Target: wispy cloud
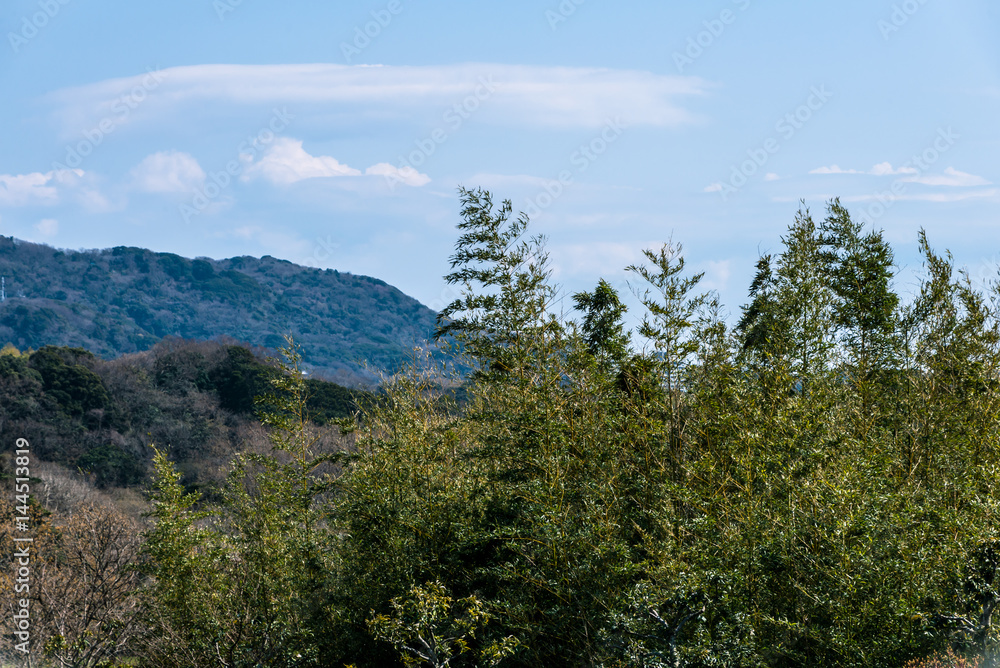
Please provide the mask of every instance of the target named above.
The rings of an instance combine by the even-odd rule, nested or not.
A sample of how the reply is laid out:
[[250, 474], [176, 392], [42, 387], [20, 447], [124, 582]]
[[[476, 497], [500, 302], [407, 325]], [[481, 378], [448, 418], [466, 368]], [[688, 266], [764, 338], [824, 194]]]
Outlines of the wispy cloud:
[[935, 186], [958, 187], [970, 187], [991, 185], [991, 182], [982, 177], [959, 171], [951, 167], [944, 169], [944, 174], [940, 175], [925, 175], [905, 180], [924, 185]]
[[421, 173], [411, 166], [396, 167], [388, 163], [379, 163], [366, 169], [365, 174], [375, 176], [381, 176], [385, 178], [388, 183], [402, 183], [409, 186], [418, 187], [425, 185], [431, 181], [428, 175]]
[[[696, 116], [681, 105], [684, 100], [705, 94], [710, 85], [700, 78], [657, 74], [633, 70], [492, 64], [470, 64], [435, 66], [349, 66], [329, 64], [294, 65], [200, 65], [163, 69], [163, 82], [133, 114], [133, 122], [147, 115], [161, 119], [182, 107], [215, 103], [248, 106], [279, 104], [296, 105], [297, 115], [311, 108], [318, 114], [336, 113], [361, 119], [370, 118], [373, 110], [388, 117], [406, 117], [421, 109], [437, 111], [459, 102], [485, 86], [494, 89], [488, 106], [477, 116], [494, 123], [556, 127], [602, 127], [610, 117], [622, 116], [629, 125], [678, 126], [696, 121]], [[140, 84], [145, 74], [56, 91], [51, 96], [64, 123], [79, 129], [112, 112], [123, 91]]]
[[909, 174], [917, 174], [918, 170], [911, 167], [905, 167], [895, 168], [888, 162], [884, 162], [875, 165], [869, 170], [844, 169], [835, 164], [828, 166], [823, 166], [810, 171], [809, 174], [820, 175], [844, 174], [857, 175], [868, 175], [879, 176]]
[[946, 168], [942, 174], [921, 174], [920, 170], [913, 167], [904, 167], [894, 168], [888, 161], [874, 165], [869, 171], [849, 169], [844, 169], [835, 164], [821, 167], [811, 170], [808, 174], [819, 175], [850, 174], [855, 175], [888, 176], [903, 176], [900, 181], [907, 183], [914, 183], [930, 186], [953, 187], [971, 187], [992, 185], [992, 183], [983, 177], [959, 171], [952, 167]]
[[189, 193], [204, 184], [206, 175], [196, 159], [187, 153], [175, 151], [155, 153], [147, 157], [131, 171], [134, 186], [141, 191], [153, 193]]
[[939, 192], [933, 192], [906, 194], [895, 196], [887, 196], [883, 194], [875, 194], [840, 197], [845, 202], [888, 201], [922, 201], [938, 203], [948, 203], [974, 199], [988, 198], [996, 196], [1000, 191], [994, 187], [990, 189], [981, 190], [943, 193]]
[[850, 169], [845, 170], [841, 168], [838, 165], [834, 164], [829, 166], [824, 166], [811, 170], [808, 174], [818, 174], [822, 175], [837, 174], [863, 174], [867, 172]]
[[885, 162], [874, 165], [869, 174], [877, 176], [915, 174], [919, 173], [919, 170], [913, 167], [906, 167], [902, 166], [898, 168], [893, 168], [890, 162]]
[[34, 226], [44, 238], [52, 238], [58, 234], [59, 226], [58, 221], [54, 219], [44, 219]]

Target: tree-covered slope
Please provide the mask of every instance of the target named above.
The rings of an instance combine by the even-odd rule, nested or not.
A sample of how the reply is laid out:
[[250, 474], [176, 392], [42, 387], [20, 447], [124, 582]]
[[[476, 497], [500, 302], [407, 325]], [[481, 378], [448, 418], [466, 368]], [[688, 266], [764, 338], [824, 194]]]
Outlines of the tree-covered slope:
[[[182, 466], [188, 485], [200, 487], [217, 478], [233, 453], [261, 439], [255, 430], [256, 397], [273, 392], [272, 381], [278, 373], [274, 366], [246, 347], [210, 341], [188, 341], [169, 337], [148, 351], [103, 361], [84, 349], [48, 346], [27, 354], [9, 345], [0, 350], [0, 442], [10, 444], [23, 437], [34, 444], [33, 455], [41, 460], [88, 472], [99, 487], [129, 487], [146, 483], [153, 444], [168, 451]], [[308, 395], [307, 416], [319, 427], [352, 415], [369, 394], [312, 378], [303, 381]]]
[[0, 236], [0, 273], [6, 277], [7, 300], [0, 304], [0, 341], [37, 349], [46, 345], [82, 347], [106, 358], [149, 349], [166, 335], [200, 340], [224, 336], [273, 349], [282, 344], [284, 334], [291, 333], [304, 347], [309, 368], [344, 383], [355, 384], [364, 378], [361, 361], [379, 369], [395, 370], [415, 346], [427, 339], [434, 328], [435, 313], [392, 286], [373, 278], [300, 266], [268, 256], [258, 259], [244, 256], [224, 260], [194, 259], [130, 247], [85, 251], [68, 251]]

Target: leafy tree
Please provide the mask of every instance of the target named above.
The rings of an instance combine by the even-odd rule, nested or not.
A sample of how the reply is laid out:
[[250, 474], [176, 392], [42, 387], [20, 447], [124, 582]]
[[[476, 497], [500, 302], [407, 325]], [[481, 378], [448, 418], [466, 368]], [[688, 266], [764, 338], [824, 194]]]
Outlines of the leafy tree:
[[581, 292], [573, 296], [576, 309], [584, 313], [582, 328], [585, 342], [590, 353], [597, 358], [614, 365], [620, 365], [628, 355], [629, 347], [629, 337], [625, 331], [622, 319], [627, 310], [614, 288], [601, 278], [593, 293]]
[[271, 454], [243, 453], [234, 460], [219, 508], [195, 512], [198, 496], [183, 494], [179, 475], [161, 453], [156, 454], [156, 490], [153, 495], [155, 524], [146, 541], [147, 571], [154, 581], [149, 593], [152, 634], [148, 653], [150, 665], [295, 666], [324, 665], [324, 648], [328, 648], [332, 622], [327, 605], [326, 584], [332, 569], [330, 537], [316, 499], [330, 488], [331, 480], [323, 468], [341, 457], [335, 453], [320, 454], [313, 451], [316, 440], [306, 413], [306, 397], [298, 353], [290, 341], [282, 374], [273, 379], [274, 392], [263, 401], [262, 418], [270, 430], [273, 447]]
[[518, 643], [513, 637], [508, 637], [499, 642], [495, 642], [474, 653], [468, 641], [475, 640], [477, 632], [491, 620], [482, 603], [474, 596], [455, 602], [440, 583], [431, 582], [421, 587], [414, 586], [407, 597], [393, 599], [392, 604], [394, 611], [392, 616], [379, 615], [368, 621], [377, 639], [389, 642], [399, 651], [404, 653], [403, 660], [407, 666], [425, 664], [434, 668], [444, 668], [454, 665], [452, 661], [467, 654], [476, 654], [476, 666], [494, 666], [515, 651]]
[[743, 307], [743, 314], [736, 328], [743, 338], [742, 347], [744, 351], [757, 353], [765, 362], [787, 355], [790, 344], [788, 340], [790, 334], [788, 324], [778, 306], [776, 293], [777, 289], [773, 268], [772, 255], [762, 255], [756, 264], [756, 273], [749, 289], [750, 303]]
[[512, 220], [512, 204], [506, 200], [495, 212], [491, 193], [481, 190], [473, 191], [461, 188], [459, 192], [463, 208], [461, 214], [463, 221], [457, 227], [464, 232], [456, 243], [456, 250], [451, 259], [452, 272], [445, 277], [448, 284], [461, 286], [461, 295], [441, 311], [436, 337], [456, 336], [469, 356], [480, 364], [478, 372], [486, 374], [511, 373], [527, 379], [536, 363], [529, 352], [560, 325], [547, 310], [557, 293], [548, 282], [548, 257], [544, 250], [544, 239], [540, 237], [523, 238], [529, 222], [524, 214]]
[[108, 408], [109, 398], [100, 376], [75, 361], [80, 358], [94, 357], [89, 353], [79, 349], [69, 349], [64, 352], [70, 359], [69, 363], [57, 348], [47, 346], [31, 355], [30, 364], [41, 375], [45, 391], [58, 401], [60, 407], [72, 416], [80, 416], [91, 410]]
[[897, 313], [900, 298], [892, 291], [893, 265], [893, 252], [879, 230], [862, 236], [863, 225], [852, 220], [848, 211], [835, 199], [828, 204], [828, 216], [821, 225], [821, 237], [832, 289], [836, 297], [834, 305], [834, 323], [840, 330], [841, 340], [846, 349], [848, 368], [861, 397], [860, 415], [869, 415], [878, 387], [875, 381], [897, 366], [901, 343], [898, 336]]

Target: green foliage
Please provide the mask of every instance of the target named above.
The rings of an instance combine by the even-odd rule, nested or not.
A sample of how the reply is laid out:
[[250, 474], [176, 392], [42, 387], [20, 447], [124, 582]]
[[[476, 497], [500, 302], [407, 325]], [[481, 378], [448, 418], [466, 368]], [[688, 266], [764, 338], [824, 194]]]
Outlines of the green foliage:
[[61, 409], [71, 416], [80, 416], [91, 410], [109, 408], [109, 397], [101, 378], [83, 365], [76, 363], [80, 358], [92, 358], [91, 354], [79, 349], [61, 350], [48, 346], [31, 355], [29, 365], [41, 375], [45, 392], [58, 402]]
[[321, 424], [331, 423], [351, 416], [359, 410], [359, 401], [363, 402], [370, 394], [363, 391], [350, 390], [334, 383], [326, 382], [315, 379], [307, 379], [305, 382], [307, 390], [307, 408], [311, 419]]
[[377, 375], [363, 365], [394, 373], [405, 363], [412, 345], [431, 338], [437, 314], [382, 281], [339, 272], [303, 267], [273, 258], [188, 259], [175, 255], [125, 247], [96, 251], [64, 253], [43, 245], [4, 239], [0, 241], [0, 253], [4, 259], [8, 299], [0, 305], [0, 344], [8, 341], [23, 349], [47, 346], [83, 347], [106, 359], [148, 350], [165, 338], [212, 339], [231, 337], [252, 345], [282, 346], [284, 332], [292, 332], [308, 347], [307, 367], [313, 374], [352, 386], [370, 385]]
[[584, 319], [578, 328], [547, 313], [549, 286], [541, 239], [526, 240], [527, 220], [512, 218], [508, 204], [494, 210], [488, 193], [463, 191], [463, 221], [449, 280], [464, 291], [445, 313], [440, 333], [455, 337], [477, 372], [466, 389], [469, 401], [458, 415], [439, 412], [417, 384], [396, 381], [368, 419], [360, 457], [344, 481], [351, 501], [338, 510], [349, 528], [343, 563], [360, 588], [346, 599], [376, 611], [382, 637], [418, 650], [418, 623], [399, 613], [415, 583], [431, 581], [482, 601], [493, 619], [485, 634], [492, 641], [512, 634], [523, 643], [509, 665], [698, 666], [898, 666], [958, 638], [993, 638], [991, 572], [969, 553], [995, 532], [997, 443], [997, 319], [985, 300], [924, 244], [929, 276], [916, 302], [902, 313], [892, 287], [892, 253], [879, 232], [865, 234], [836, 200], [819, 226], [803, 208], [790, 227], [779, 256], [762, 258], [735, 337], [724, 325], [716, 299], [695, 292], [699, 276], [686, 276], [678, 247], [645, 253], [649, 265], [629, 268], [649, 286], [637, 292], [648, 313], [640, 332], [653, 344], [651, 354], [633, 353], [623, 338], [621, 305], [606, 282], [575, 299]]
[[451, 259], [452, 272], [444, 278], [450, 284], [460, 286], [462, 296], [448, 305], [439, 315], [437, 337], [457, 336], [469, 357], [479, 364], [479, 374], [514, 374], [524, 379], [538, 360], [528, 355], [529, 349], [559, 327], [555, 318], [546, 313], [547, 305], [555, 298], [555, 291], [548, 282], [547, 255], [542, 237], [524, 238], [529, 219], [523, 214], [512, 220], [512, 204], [506, 200], [495, 212], [491, 193], [481, 190], [473, 191], [462, 188], [459, 193], [463, 208], [461, 214], [464, 221], [457, 226], [463, 233], [456, 244], [456, 250]]
[[322, 467], [336, 461], [340, 455], [314, 453], [316, 439], [306, 415], [305, 387], [300, 373], [298, 352], [289, 341], [281, 374], [272, 379], [273, 392], [262, 399], [262, 418], [271, 429], [272, 453], [243, 453], [234, 460], [220, 505], [210, 510], [194, 511], [198, 496], [183, 494], [179, 474], [161, 453], [157, 453], [153, 519], [155, 523], [146, 541], [147, 572], [153, 581], [146, 593], [151, 631], [144, 654], [144, 665], [296, 666], [325, 665], [322, 647], [333, 639], [325, 589], [334, 565], [331, 539], [316, 501], [334, 481]]
[[101, 488], [134, 486], [144, 481], [146, 474], [146, 466], [134, 455], [113, 444], [105, 444], [92, 449], [77, 460], [77, 467], [86, 473], [94, 474], [97, 486]]
[[490, 618], [481, 601], [473, 596], [456, 602], [449, 596], [445, 587], [437, 582], [430, 582], [421, 587], [413, 586], [406, 598], [399, 597], [392, 600], [393, 615], [377, 615], [367, 622], [376, 638], [390, 643], [403, 654], [403, 663], [408, 666], [428, 665], [434, 668], [443, 668], [453, 665], [452, 660], [467, 654], [476, 654], [475, 666], [494, 666], [516, 651], [518, 643], [512, 636], [493, 643], [479, 651], [473, 651], [470, 642], [475, 641], [477, 632], [489, 622]]
[[[229, 474], [214, 500], [186, 493], [179, 472], [158, 454], [152, 529], [147, 535], [146, 644], [135, 652], [147, 665], [306, 666], [492, 665], [528, 667], [801, 667], [896, 668], [923, 656], [925, 665], [977, 665], [946, 650], [952, 645], [995, 661], [1000, 488], [1000, 294], [984, 295], [920, 234], [926, 274], [916, 299], [903, 306], [893, 289], [892, 252], [879, 231], [866, 232], [835, 199], [818, 225], [803, 206], [784, 236], [781, 252], [761, 258], [740, 323], [730, 332], [715, 296], [697, 292], [700, 276], [687, 274], [679, 245], [668, 243], [629, 269], [640, 281], [645, 349], [634, 350], [622, 324], [624, 306], [607, 282], [575, 297], [580, 323], [552, 311], [559, 291], [550, 281], [544, 239], [528, 236], [528, 220], [484, 191], [463, 190], [461, 231], [447, 279], [460, 293], [441, 315], [438, 332], [473, 373], [453, 379], [424, 359], [385, 380], [379, 395], [357, 401], [359, 413], [342, 419], [344, 450], [320, 450], [311, 411], [325, 420], [350, 397], [302, 378], [299, 351], [289, 344], [279, 372], [241, 349], [175, 347], [146, 364], [158, 389], [180, 399], [211, 393], [247, 415], [253, 394], [269, 395], [253, 404], [270, 437], [268, 449], [249, 443], [229, 463]], [[0, 355], [3, 382], [31, 397], [47, 397], [47, 377], [100, 364], [63, 352], [27, 366], [18, 355]], [[110, 395], [135, 385], [108, 375]], [[115, 461], [110, 455], [99, 441], [92, 444], [95, 459]]]
[[620, 365], [628, 353], [629, 337], [625, 331], [622, 319], [627, 310], [614, 289], [602, 278], [593, 293], [580, 292], [573, 296], [576, 309], [585, 313], [582, 329], [589, 352], [597, 358]]
[[255, 397], [265, 392], [273, 374], [272, 369], [257, 361], [252, 352], [245, 348], [237, 346], [227, 346], [225, 359], [222, 364], [216, 367], [208, 374], [207, 385], [217, 392], [220, 400], [220, 405], [227, 410], [237, 413], [249, 413], [253, 411]]
[[[15, 353], [15, 347], [0, 356], [0, 402], [3, 418], [0, 422], [0, 437], [10, 448], [17, 438], [27, 438], [36, 444], [36, 455], [45, 460], [90, 473], [99, 488], [135, 486], [144, 481], [151, 469], [150, 441], [169, 445], [184, 475], [184, 485], [211, 493], [223, 477], [218, 468], [232, 456], [232, 445], [254, 420], [254, 396], [270, 391], [270, 379], [277, 374], [275, 367], [256, 357], [248, 348], [217, 343], [170, 340], [147, 352], [113, 361], [104, 361], [80, 349], [48, 347], [36, 352]], [[309, 417], [319, 426], [350, 417], [368, 394], [317, 379], [307, 380]], [[333, 427], [322, 430], [329, 435]]]
[[0, 315], [0, 325], [7, 327], [16, 335], [15, 341], [20, 345], [28, 347], [40, 347], [46, 344], [48, 340], [64, 321], [53, 309], [31, 305], [18, 304], [9, 306]]

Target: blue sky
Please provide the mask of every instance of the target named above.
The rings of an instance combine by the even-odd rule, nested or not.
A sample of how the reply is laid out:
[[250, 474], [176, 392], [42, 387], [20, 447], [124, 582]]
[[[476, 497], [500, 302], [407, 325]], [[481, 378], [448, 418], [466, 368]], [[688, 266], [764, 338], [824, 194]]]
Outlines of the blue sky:
[[1000, 5], [982, 0], [844, 0], [840, 2], [721, 0], [700, 3], [581, 0], [478, 2], [391, 0], [339, 3], [304, 0], [174, 0], [168, 4], [97, 0], [7, 0], [0, 16], [0, 78], [5, 101], [0, 107], [0, 233], [64, 248], [139, 246], [191, 256], [273, 255], [299, 263], [377, 276], [437, 309], [453, 297], [442, 280], [456, 237], [458, 185], [487, 188], [532, 215], [534, 230], [547, 235], [556, 279], [568, 293], [591, 288], [601, 276], [626, 290], [624, 267], [669, 238], [684, 243], [686, 259], [737, 316], [759, 253], [780, 250], [780, 240], [803, 198], [818, 218], [829, 198], [839, 195], [855, 216], [883, 229], [896, 247], [902, 293], [915, 289], [917, 230], [925, 226], [934, 247], [951, 250], [977, 281], [993, 277], [1000, 258], [1000, 70]]

